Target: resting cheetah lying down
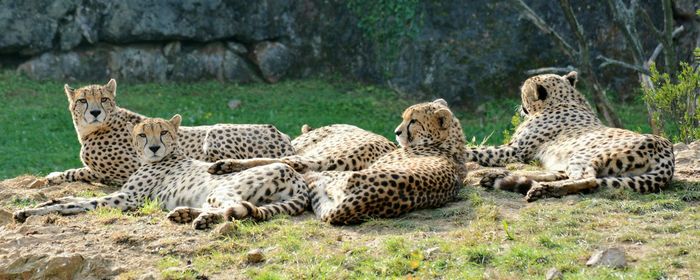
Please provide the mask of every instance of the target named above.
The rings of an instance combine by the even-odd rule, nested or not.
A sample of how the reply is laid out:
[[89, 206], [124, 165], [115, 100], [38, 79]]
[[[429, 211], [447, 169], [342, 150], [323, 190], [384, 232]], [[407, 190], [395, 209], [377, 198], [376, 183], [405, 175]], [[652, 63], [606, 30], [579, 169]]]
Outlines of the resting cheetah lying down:
[[296, 155], [277, 158], [259, 158], [238, 160], [234, 159], [219, 160], [208, 171], [213, 174], [222, 174], [244, 170], [253, 167], [277, 162], [287, 164], [293, 167], [296, 171], [304, 173], [310, 171], [358, 171], [366, 168], [379, 158], [387, 153], [396, 149], [396, 145], [384, 137], [351, 125], [341, 124], [336, 124], [312, 130], [306, 125], [302, 128], [302, 135], [296, 138], [292, 142]]
[[[48, 174], [47, 178], [48, 184], [59, 184], [64, 182], [81, 181], [121, 184], [139, 167], [140, 161], [135, 150], [130, 143], [130, 132], [125, 128], [127, 123], [140, 123], [145, 117], [117, 106], [115, 102], [116, 90], [116, 81], [112, 79], [105, 85], [91, 85], [76, 89], [64, 86], [69, 102], [69, 107], [81, 146], [80, 157], [85, 167]], [[184, 154], [192, 158], [205, 161], [214, 161], [226, 158], [239, 159], [257, 157], [277, 157], [293, 155], [294, 151], [288, 136], [280, 132], [273, 125], [214, 125], [210, 126], [183, 127], [178, 131]]]
[[544, 174], [513, 174], [503, 173], [487, 175], [482, 181], [483, 186], [525, 193], [527, 201], [533, 201], [546, 196], [558, 197], [601, 187], [628, 188], [641, 193], [657, 192], [671, 181], [674, 171], [674, 158], [671, 141], [654, 135], [640, 134], [627, 130], [607, 127], [602, 124], [584, 98], [574, 87], [577, 80], [577, 72], [572, 72], [564, 76], [550, 74], [537, 76], [527, 79], [521, 88], [522, 110], [526, 119], [516, 130], [510, 143], [502, 146], [472, 149], [467, 150], [468, 160], [487, 166], [503, 166], [509, 163], [539, 160], [548, 172]]
[[33, 215], [43, 215], [54, 212], [65, 215], [80, 213], [104, 206], [127, 210], [138, 208], [147, 199], [158, 199], [166, 209], [173, 210], [167, 215], [170, 220], [180, 223], [192, 222], [195, 229], [206, 229], [221, 221], [234, 218], [241, 219], [249, 217], [259, 220], [265, 220], [276, 214], [282, 213], [292, 215], [302, 213], [308, 205], [308, 188], [302, 177], [287, 165], [278, 163], [254, 168], [235, 174], [215, 176], [207, 172], [210, 163], [188, 158], [178, 144], [178, 130], [181, 119], [178, 114], [168, 121], [159, 119], [144, 119], [127, 131], [132, 131], [133, 146], [144, 163], [130, 177], [120, 191], [100, 198], [84, 198], [66, 197], [40, 204], [37, 208], [20, 210], [14, 213], [14, 219], [20, 222]]
[[465, 139], [458, 119], [454, 117], [444, 100], [440, 99], [433, 102], [414, 105], [405, 110], [402, 122], [395, 131], [400, 148], [388, 153], [381, 157], [367, 168], [359, 171], [339, 171], [309, 172], [304, 175], [311, 191], [312, 207], [317, 217], [326, 222], [337, 224], [357, 223], [372, 217], [383, 218], [395, 217], [415, 209], [437, 207], [455, 199], [466, 176], [465, 161]]

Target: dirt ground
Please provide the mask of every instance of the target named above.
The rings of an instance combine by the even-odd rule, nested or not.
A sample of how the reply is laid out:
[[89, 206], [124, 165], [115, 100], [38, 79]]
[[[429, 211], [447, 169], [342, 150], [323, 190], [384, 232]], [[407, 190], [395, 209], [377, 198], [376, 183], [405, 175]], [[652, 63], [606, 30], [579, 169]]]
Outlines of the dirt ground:
[[[27, 175], [0, 182], [0, 273], [0, 279], [90, 279], [113, 278], [138, 268], [138, 275], [130, 275], [124, 278], [156, 279], [161, 278], [161, 273], [157, 268], [159, 259], [165, 255], [185, 256], [194, 254], [203, 247], [220, 238], [218, 231], [195, 231], [190, 226], [171, 224], [161, 212], [154, 215], [122, 215], [104, 211], [99, 213], [64, 216], [53, 215], [29, 218], [24, 224], [13, 223], [11, 215], [12, 211], [24, 207], [23, 201], [41, 202], [48, 199], [89, 192], [109, 193], [117, 188], [83, 183], [70, 183], [57, 186], [44, 186], [36, 181], [40, 178]], [[676, 180], [700, 182], [700, 143], [688, 146], [677, 146], [677, 157]], [[498, 200], [502, 215], [516, 215], [526, 204], [523, 200], [506, 197]], [[433, 229], [447, 226], [438, 219], [431, 219], [431, 212], [419, 211], [402, 218], [409, 220], [413, 219], [427, 224]], [[328, 227], [341, 238], [351, 239], [365, 233], [366, 227], [361, 230], [351, 227]], [[472, 183], [476, 182], [485, 170], [470, 164]], [[463, 200], [449, 205], [441, 211], [459, 210], [470, 202]], [[291, 218], [296, 223], [315, 219], [311, 213]], [[382, 227], [376, 227], [373, 234], [381, 234]], [[228, 274], [223, 278], [240, 277], [235, 274]]]

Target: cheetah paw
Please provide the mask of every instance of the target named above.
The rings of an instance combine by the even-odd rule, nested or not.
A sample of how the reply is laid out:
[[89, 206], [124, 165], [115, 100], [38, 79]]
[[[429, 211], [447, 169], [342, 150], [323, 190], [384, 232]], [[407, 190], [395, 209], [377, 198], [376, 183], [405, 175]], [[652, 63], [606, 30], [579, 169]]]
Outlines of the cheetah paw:
[[177, 207], [171, 211], [167, 214], [167, 218], [171, 221], [175, 223], [187, 223], [191, 222], [198, 217], [202, 213], [198, 209], [189, 207]]
[[496, 185], [497, 181], [506, 177], [511, 174], [507, 171], [502, 171], [498, 170], [500, 171], [495, 171], [484, 175], [480, 181], [480, 185], [485, 188], [489, 189], [493, 189]]
[[47, 185], [57, 185], [62, 183], [66, 181], [65, 180], [62, 175], [64, 173], [60, 172], [51, 172], [53, 173], [49, 173], [45, 178]]
[[192, 224], [194, 229], [198, 230], [202, 230], [209, 229], [213, 227], [213, 225], [220, 223], [224, 220], [222, 215], [217, 213], [206, 212], [201, 214], [195, 219], [194, 220]]
[[230, 160], [220, 160], [216, 162], [209, 167], [208, 172], [211, 174], [219, 175], [224, 174], [236, 172], [239, 172], [245, 169], [237, 160], [232, 160], [228, 159]]
[[551, 197], [561, 197], [565, 194], [562, 193], [562, 188], [544, 183], [536, 183], [536, 185], [532, 186], [525, 196], [526, 202], [532, 202], [542, 198]]

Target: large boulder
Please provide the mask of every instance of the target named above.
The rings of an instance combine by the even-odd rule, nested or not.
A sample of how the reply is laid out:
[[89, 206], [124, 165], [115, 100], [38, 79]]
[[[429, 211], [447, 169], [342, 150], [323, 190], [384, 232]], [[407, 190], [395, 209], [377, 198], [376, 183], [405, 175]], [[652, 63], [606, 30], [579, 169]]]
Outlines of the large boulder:
[[261, 42], [255, 46], [252, 54], [254, 61], [258, 66], [265, 80], [271, 83], [274, 83], [280, 80], [286, 73], [293, 63], [292, 55], [288, 47], [281, 43], [277, 42]]

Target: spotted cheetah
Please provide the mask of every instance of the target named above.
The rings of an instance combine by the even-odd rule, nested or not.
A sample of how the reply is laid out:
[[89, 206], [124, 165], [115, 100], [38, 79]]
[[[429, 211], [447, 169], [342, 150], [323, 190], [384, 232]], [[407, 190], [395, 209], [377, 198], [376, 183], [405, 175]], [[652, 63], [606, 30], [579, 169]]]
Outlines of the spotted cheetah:
[[194, 229], [206, 229], [224, 220], [250, 218], [265, 221], [277, 213], [293, 215], [304, 212], [309, 202], [307, 185], [300, 174], [295, 172], [290, 166], [278, 163], [252, 168], [239, 173], [223, 175], [212, 175], [207, 172], [210, 163], [186, 157], [185, 150], [178, 146], [178, 129], [182, 118], [178, 114], [169, 120], [145, 118], [135, 125], [128, 124], [127, 130], [132, 131], [131, 135], [133, 146], [143, 163], [129, 178], [120, 191], [100, 198], [84, 198], [66, 197], [44, 203], [35, 208], [21, 210], [14, 213], [14, 219], [20, 222], [33, 215], [43, 215], [54, 212], [65, 215], [79, 213], [105, 206], [126, 210], [137, 209], [146, 199], [157, 200], [170, 212], [167, 218], [178, 223], [192, 222]]
[[338, 171], [308, 172], [304, 176], [310, 190], [312, 208], [318, 218], [332, 224], [347, 224], [358, 223], [370, 218], [386, 218], [395, 217], [415, 209], [437, 207], [455, 199], [461, 187], [467, 171], [465, 167], [465, 139], [459, 121], [452, 113], [444, 100], [439, 99], [432, 102], [413, 105], [404, 111], [402, 116], [403, 120], [394, 132], [401, 147], [382, 156], [367, 168], [359, 171]]
[[237, 160], [233, 159], [225, 159], [217, 162], [208, 170], [213, 174], [222, 174], [244, 170], [253, 167], [278, 162], [287, 164], [293, 167], [296, 171], [304, 173], [310, 171], [358, 171], [366, 168], [383, 155], [396, 149], [396, 145], [384, 137], [351, 125], [343, 124], [337, 124], [318, 128], [313, 130], [307, 125], [302, 126], [302, 135], [292, 140], [292, 144], [297, 154], [279, 158], [261, 158]]
[[533, 201], [545, 197], [557, 197], [596, 189], [600, 187], [627, 188], [641, 193], [658, 192], [671, 181], [674, 171], [674, 157], [672, 143], [661, 137], [653, 135], [636, 133], [628, 130], [607, 127], [603, 125], [581, 93], [576, 90], [577, 72], [572, 72], [563, 76], [548, 74], [535, 76], [526, 80], [521, 88], [522, 110], [525, 120], [517, 128], [510, 143], [496, 147], [467, 149], [468, 160], [487, 166], [503, 166], [509, 163], [539, 160], [547, 172], [538, 174], [519, 172], [513, 175], [506, 172], [490, 174], [484, 177], [481, 182], [483, 186], [526, 193], [526, 201]]
[[[75, 90], [66, 84], [64, 89], [69, 101], [69, 107], [81, 147], [80, 157], [85, 167], [50, 173], [46, 178], [51, 185], [74, 181], [99, 182], [113, 184], [122, 184], [141, 164], [136, 152], [130, 144], [130, 133], [126, 128], [126, 123], [139, 123], [146, 117], [116, 106], [116, 82], [113, 78], [105, 85], [90, 85]], [[191, 158], [206, 161], [214, 161], [226, 158], [279, 157], [295, 154], [289, 138], [271, 125], [220, 125], [185, 127], [180, 128], [179, 135], [183, 152]]]

